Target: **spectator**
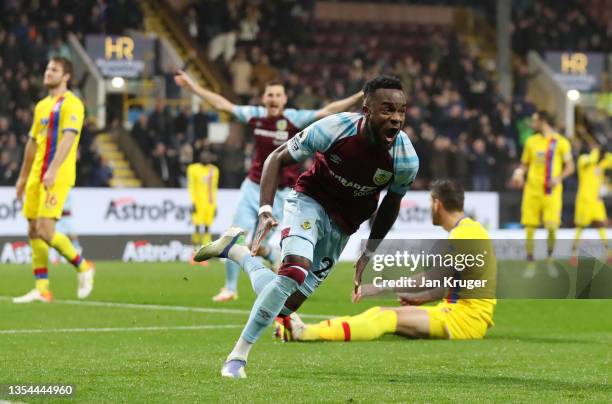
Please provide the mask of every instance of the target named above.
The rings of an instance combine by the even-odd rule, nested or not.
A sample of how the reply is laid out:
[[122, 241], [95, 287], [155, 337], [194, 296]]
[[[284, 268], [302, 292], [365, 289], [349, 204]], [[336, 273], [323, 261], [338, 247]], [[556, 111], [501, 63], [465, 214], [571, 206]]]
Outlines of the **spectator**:
[[262, 92], [266, 84], [271, 81], [278, 79], [278, 72], [275, 68], [270, 65], [269, 58], [267, 55], [262, 55], [260, 61], [253, 68], [253, 82], [256, 93], [259, 94]]
[[472, 182], [473, 190], [477, 192], [486, 192], [490, 190], [491, 186], [491, 170], [496, 161], [486, 152], [486, 144], [483, 139], [476, 139], [473, 144], [473, 150], [470, 159], [472, 166]]
[[247, 104], [253, 93], [251, 85], [252, 77], [252, 71], [253, 69], [251, 64], [246, 57], [245, 49], [241, 48], [237, 52], [235, 59], [232, 62], [229, 67], [232, 79], [232, 86], [233, 90], [240, 98], [241, 104]]

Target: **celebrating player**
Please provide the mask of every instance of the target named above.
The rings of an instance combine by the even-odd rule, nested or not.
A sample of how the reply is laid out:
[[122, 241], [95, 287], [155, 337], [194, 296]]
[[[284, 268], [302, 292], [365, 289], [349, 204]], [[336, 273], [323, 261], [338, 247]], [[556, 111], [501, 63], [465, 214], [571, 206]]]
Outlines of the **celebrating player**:
[[[215, 256], [228, 258], [241, 265], [250, 277], [257, 297], [244, 330], [222, 369], [222, 377], [246, 378], [245, 368], [248, 355], [253, 345], [278, 314], [287, 315], [299, 305], [293, 302], [287, 308], [288, 298], [296, 296], [304, 299], [311, 295], [326, 277], [339, 257], [351, 234], [376, 211], [381, 190], [389, 188], [375, 217], [366, 249], [356, 263], [355, 291], [360, 284], [362, 272], [372, 253], [396, 220], [402, 198], [414, 180], [418, 169], [418, 158], [408, 137], [401, 129], [405, 119], [406, 97], [399, 79], [381, 76], [368, 82], [364, 87], [365, 101], [361, 113], [340, 113], [314, 123], [270, 154], [263, 167], [258, 225], [250, 251], [236, 242], [242, 233], [241, 229], [231, 228], [218, 240], [201, 248], [196, 255], [195, 260], [204, 260]], [[272, 206], [283, 168], [304, 160], [313, 155], [316, 160], [308, 171], [300, 176], [294, 189], [286, 199], [281, 230], [282, 264], [277, 276], [253, 256], [266, 235], [277, 223]]]
[[45, 70], [43, 82], [50, 94], [36, 104], [30, 135], [24, 153], [24, 158], [16, 187], [17, 198], [21, 199], [25, 195], [23, 213], [28, 221], [28, 234], [32, 250], [32, 264], [37, 287], [25, 295], [12, 300], [16, 303], [27, 303], [37, 301], [52, 302], [52, 295], [49, 288], [48, 267], [49, 246], [54, 248], [77, 269], [79, 282], [77, 294], [78, 298], [86, 298], [93, 290], [94, 267], [79, 255], [68, 236], [55, 230], [56, 221], [60, 218], [65, 201], [75, 181], [76, 171], [76, 157], [84, 116], [84, 105], [66, 86], [72, 74], [72, 63], [63, 57], [54, 57], [49, 62]]
[[[552, 118], [545, 110], [533, 114], [532, 123], [535, 133], [526, 141], [521, 160], [521, 165], [515, 170], [512, 180], [516, 186], [524, 186], [521, 210], [521, 222], [526, 229], [526, 245], [528, 265], [524, 277], [529, 278], [535, 277], [534, 248], [535, 229], [543, 222], [544, 226], [548, 231], [547, 254], [547, 266], [550, 276], [556, 276], [557, 272], [551, 261], [556, 239], [556, 232], [560, 225], [562, 208], [563, 180], [574, 172], [574, 164], [572, 158], [570, 142], [564, 137], [554, 131]], [[523, 178], [528, 171], [526, 184]]]
[[[284, 109], [287, 102], [284, 86], [281, 82], [270, 82], [265, 87], [262, 99], [263, 106], [237, 106], [220, 95], [201, 87], [183, 71], [179, 71], [175, 77], [176, 83], [202, 98], [217, 110], [233, 114], [241, 122], [248, 123], [254, 136], [255, 143], [253, 161], [247, 177], [241, 185], [241, 195], [233, 221], [233, 225], [244, 229], [247, 233], [255, 229], [258, 217], [260, 182], [264, 161], [273, 150], [294, 136], [297, 132], [316, 120], [332, 114], [344, 111], [361, 99], [361, 92], [347, 98], [333, 102], [318, 110], [306, 110]], [[292, 164], [284, 169], [283, 174], [277, 183], [278, 189], [272, 205], [275, 218], [282, 218], [283, 201], [300, 174], [300, 164]], [[240, 267], [229, 259], [226, 265], [226, 284], [212, 300], [217, 301], [229, 301], [238, 299], [237, 286]], [[260, 254], [272, 263], [278, 261], [278, 252], [263, 242]]]
[[[455, 288], [440, 287], [412, 293], [398, 293], [403, 307], [374, 307], [356, 316], [339, 317], [311, 325], [303, 325], [299, 322], [291, 321], [287, 331], [282, 323], [276, 326], [276, 336], [284, 336], [286, 340], [309, 341], [319, 340], [330, 341], [361, 341], [377, 339], [385, 334], [392, 333], [411, 338], [482, 339], [486, 332], [493, 324], [493, 313], [496, 302], [491, 291], [495, 289], [496, 263], [493, 255], [488, 255], [483, 269], [469, 268], [454, 272], [452, 278], [466, 280], [471, 279], [488, 281], [486, 290], [475, 292], [459, 287]], [[470, 249], [493, 251], [487, 231], [477, 222], [465, 216], [463, 208], [464, 202], [464, 191], [456, 181], [446, 180], [435, 180], [431, 185], [431, 208], [433, 224], [441, 226], [448, 231], [450, 240], [462, 240], [456, 244], [461, 254]], [[386, 290], [370, 285], [363, 285], [361, 292], [362, 296], [378, 294]], [[424, 303], [441, 299], [445, 296], [444, 300], [436, 306], [414, 307]]]
[[602, 154], [598, 145], [592, 143], [590, 153], [581, 155], [577, 160], [579, 185], [576, 198], [575, 215], [575, 219], [576, 233], [574, 242], [572, 246], [572, 264], [577, 265], [577, 250], [580, 243], [580, 237], [582, 232], [585, 227], [592, 226], [598, 229], [602, 241], [606, 250], [608, 250], [608, 261], [612, 261], [612, 252], [609, 248], [606, 233], [605, 224], [607, 220], [606, 209], [600, 193], [603, 185], [606, 169], [612, 169], [612, 153]]
[[187, 172], [188, 188], [194, 209], [192, 216], [192, 221], [195, 228], [192, 237], [192, 242], [196, 245], [211, 242], [211, 236], [209, 231], [215, 217], [219, 172], [218, 168], [212, 164], [207, 153], [203, 153], [200, 157], [200, 162], [190, 164], [187, 168]]

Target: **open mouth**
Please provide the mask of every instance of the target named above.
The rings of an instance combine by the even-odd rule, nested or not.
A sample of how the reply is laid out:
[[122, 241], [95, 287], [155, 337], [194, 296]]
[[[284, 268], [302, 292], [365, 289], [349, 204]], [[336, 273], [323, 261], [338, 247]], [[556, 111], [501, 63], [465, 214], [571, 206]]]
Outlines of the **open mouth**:
[[396, 136], [400, 129], [398, 128], [391, 128], [387, 130], [386, 129], [384, 136], [385, 141], [389, 144], [393, 142]]

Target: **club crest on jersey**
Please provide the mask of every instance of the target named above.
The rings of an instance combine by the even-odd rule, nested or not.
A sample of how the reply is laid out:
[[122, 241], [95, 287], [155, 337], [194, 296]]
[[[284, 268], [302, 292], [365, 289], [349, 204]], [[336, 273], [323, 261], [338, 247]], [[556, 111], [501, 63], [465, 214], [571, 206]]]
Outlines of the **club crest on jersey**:
[[305, 230], [310, 230], [312, 227], [312, 225], [310, 221], [309, 220], [305, 220], [301, 225], [301, 227]]
[[383, 185], [387, 183], [391, 179], [393, 174], [391, 172], [378, 168], [373, 177], [373, 180], [376, 185]]
[[48, 118], [42, 118], [41, 121], [41, 125], [46, 126], [48, 124], [49, 120]]
[[276, 122], [277, 131], [278, 130], [279, 130], [283, 131], [287, 129], [287, 124], [288, 126], [287, 120], [283, 119]]

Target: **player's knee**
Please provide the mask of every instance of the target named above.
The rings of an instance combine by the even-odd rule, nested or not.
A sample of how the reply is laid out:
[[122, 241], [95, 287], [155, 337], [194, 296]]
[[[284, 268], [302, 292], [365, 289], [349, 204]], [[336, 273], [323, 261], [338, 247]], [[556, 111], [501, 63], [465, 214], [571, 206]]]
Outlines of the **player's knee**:
[[45, 224], [44, 222], [38, 222], [36, 225], [36, 230], [35, 230], [37, 237], [43, 239], [46, 243], [50, 243], [53, 237], [54, 232], [54, 228]]
[[300, 285], [303, 283], [306, 277], [311, 266], [311, 262], [307, 258], [295, 255], [287, 255], [283, 260], [283, 262], [279, 270], [278, 274], [294, 280]]

